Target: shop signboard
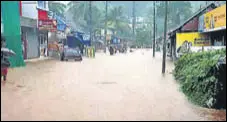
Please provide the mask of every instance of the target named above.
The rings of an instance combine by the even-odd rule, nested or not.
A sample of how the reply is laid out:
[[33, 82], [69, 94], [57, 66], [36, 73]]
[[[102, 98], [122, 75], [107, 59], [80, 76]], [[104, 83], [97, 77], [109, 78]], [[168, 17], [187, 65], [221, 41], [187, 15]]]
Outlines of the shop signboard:
[[207, 36], [207, 35], [199, 33], [200, 32], [192, 32], [190, 33], [177, 33], [176, 36], [176, 44], [177, 48], [178, 48], [187, 42], [188, 43], [192, 46], [210, 46], [210, 42]]
[[39, 30], [45, 30], [53, 32], [57, 30], [57, 24], [56, 20], [49, 19], [46, 19], [42, 20], [38, 20], [38, 26]]
[[225, 28], [226, 28], [226, 5], [227, 4], [223, 5], [211, 11], [206, 13], [204, 16], [204, 22], [205, 26], [204, 28], [204, 32], [214, 30]]
[[197, 48], [205, 46], [210, 46], [210, 42], [207, 36], [207, 35], [199, 33], [200, 32], [193, 32], [191, 33], [177, 33], [176, 36], [176, 43], [177, 57], [181, 56], [183, 54], [187, 53], [191, 51], [193, 51], [194, 48]]

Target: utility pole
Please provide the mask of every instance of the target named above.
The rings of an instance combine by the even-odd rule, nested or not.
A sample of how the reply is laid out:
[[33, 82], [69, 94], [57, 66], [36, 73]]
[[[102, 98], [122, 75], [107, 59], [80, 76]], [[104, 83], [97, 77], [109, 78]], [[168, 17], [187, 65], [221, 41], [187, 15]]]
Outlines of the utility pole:
[[165, 73], [166, 63], [166, 39], [167, 25], [167, 13], [168, 3], [169, 2], [165, 1], [165, 17], [164, 30], [164, 37], [163, 50], [163, 55], [162, 68], [162, 73], [164, 74]]
[[107, 42], [107, 20], [108, 6], [108, 1], [106, 1], [106, 6], [105, 10], [106, 8], [105, 13], [106, 11], [105, 16], [105, 39], [106, 47], [108, 43]]
[[92, 2], [91, 4], [92, 1], [89, 1], [89, 21], [90, 29], [89, 27], [90, 35], [90, 40], [92, 44], [92, 5], [91, 7]]
[[133, 16], [133, 22], [132, 26], [133, 30], [133, 38], [135, 38], [135, 18], [136, 20], [135, 15], [135, 1], [133, 1], [133, 12], [132, 10], [133, 14], [132, 12]]
[[[157, 38], [158, 37], [157, 32], [157, 23], [155, 23], [155, 37]], [[156, 41], [154, 42], [156, 43], [155, 46], [157, 45], [159, 49], [159, 44], [158, 46]], [[155, 47], [155, 49], [156, 49], [156, 48]]]
[[155, 24], [156, 26], [155, 17], [155, 1], [153, 1], [153, 8], [154, 6], [153, 10], [154, 9], [153, 22], [153, 57], [155, 57]]

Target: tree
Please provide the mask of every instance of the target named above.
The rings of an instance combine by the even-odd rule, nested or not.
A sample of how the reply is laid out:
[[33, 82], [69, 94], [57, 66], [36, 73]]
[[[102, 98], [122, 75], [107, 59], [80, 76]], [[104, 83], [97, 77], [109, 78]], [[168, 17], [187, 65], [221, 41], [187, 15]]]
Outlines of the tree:
[[[89, 30], [89, 1], [82, 1], [78, 2], [76, 1], [72, 1], [68, 3], [69, 9], [69, 11], [71, 11], [73, 15], [72, 14], [75, 24], [78, 25], [83, 28], [83, 30], [88, 32]], [[92, 12], [92, 20], [91, 24], [92, 22], [93, 31], [99, 29], [97, 28], [101, 28], [104, 27], [104, 23], [103, 25], [104, 20], [104, 16], [102, 11], [98, 8], [96, 4], [92, 4], [92, 8], [91, 6]]]
[[[175, 27], [188, 18], [192, 15], [192, 9], [191, 2], [187, 1], [172, 1], [168, 2], [168, 22], [167, 22], [169, 26], [168, 27], [168, 28], [172, 28]], [[165, 11], [165, 3], [163, 2], [159, 2], [157, 5], [157, 16], [163, 19], [164, 19]]]
[[64, 16], [65, 8], [66, 10], [66, 5], [58, 2], [50, 1], [48, 3], [49, 10], [57, 14], [57, 15]]
[[111, 9], [109, 14], [108, 17], [108, 22], [107, 26], [108, 28], [114, 30], [112, 31], [116, 32], [116, 35], [123, 36], [130, 35], [130, 29], [129, 24], [126, 18], [123, 14], [123, 7], [121, 6], [117, 6], [119, 7], [115, 7]]
[[145, 27], [137, 28], [136, 30], [136, 34], [137, 32], [136, 37], [136, 44], [137, 46], [141, 46], [145, 44], [146, 45], [148, 45], [152, 43], [151, 39], [150, 38], [150, 30], [148, 26], [143, 26]]

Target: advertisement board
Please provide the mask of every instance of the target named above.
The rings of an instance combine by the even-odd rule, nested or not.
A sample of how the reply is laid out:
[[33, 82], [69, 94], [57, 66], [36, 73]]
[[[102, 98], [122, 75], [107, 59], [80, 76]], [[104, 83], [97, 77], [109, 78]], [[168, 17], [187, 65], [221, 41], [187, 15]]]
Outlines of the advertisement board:
[[176, 44], [177, 48], [178, 48], [183, 45], [187, 43], [188, 44], [192, 46], [209, 46], [210, 44], [210, 42], [207, 36], [208, 35], [197, 33], [199, 32], [192, 32], [190, 33], [177, 33], [176, 36]]
[[204, 13], [204, 22], [205, 26], [204, 29], [205, 33], [207, 31], [213, 30], [219, 28], [219, 29], [224, 28], [226, 28], [226, 5], [227, 4], [223, 5], [211, 11], [206, 13], [205, 15]]
[[44, 20], [38, 20], [38, 26], [39, 30], [47, 30], [52, 32], [57, 30], [57, 24], [56, 20], [46, 19]]

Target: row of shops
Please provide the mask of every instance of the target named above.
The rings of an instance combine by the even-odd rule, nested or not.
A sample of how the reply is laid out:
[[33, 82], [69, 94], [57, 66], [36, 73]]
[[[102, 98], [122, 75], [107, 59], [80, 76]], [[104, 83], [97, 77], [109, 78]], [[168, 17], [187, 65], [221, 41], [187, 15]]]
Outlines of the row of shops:
[[33, 19], [32, 17], [26, 17], [23, 14], [27, 9], [26, 5], [27, 4], [20, 1], [20, 5], [21, 31], [22, 50], [24, 59], [29, 59], [43, 57], [52, 56], [50, 55], [49, 54], [48, 45], [56, 41], [58, 42], [59, 40], [64, 39], [66, 38], [67, 26], [65, 23], [64, 18], [61, 17], [50, 11], [48, 11], [48, 1], [38, 1], [37, 8], [31, 8], [30, 6], [30, 10], [33, 9], [37, 9], [37, 11], [34, 10], [33, 15], [38, 14], [38, 15], [37, 19]]
[[[182, 54], [182, 50], [187, 50], [189, 49], [193, 51], [198, 51], [205, 48], [206, 49], [214, 49], [225, 48], [226, 44], [226, 4], [219, 6], [218, 6], [213, 3], [211, 3], [199, 11], [181, 25], [175, 29], [169, 32], [168, 35], [167, 55], [173, 58], [177, 58]], [[183, 49], [186, 48], [188, 49]]]
[[[21, 56], [22, 56], [24, 60], [49, 56], [49, 54], [48, 45], [56, 41], [57, 42], [62, 39], [66, 39], [66, 34], [69, 33], [69, 26], [67, 26], [64, 20], [64, 18], [57, 15], [50, 11], [48, 11], [48, 1], [20, 1], [10, 2], [4, 1], [0, 8], [4, 8], [1, 12], [1, 34], [4, 36], [8, 36], [12, 37], [16, 35], [12, 33], [7, 31], [10, 28], [16, 32], [13, 33], [19, 33], [17, 35], [20, 39], [21, 44], [16, 44], [17, 46], [16, 48], [14, 43], [8, 43], [8, 45], [12, 44], [16, 49], [21, 50], [22, 50], [22, 52]], [[18, 27], [19, 25], [19, 29], [18, 32], [17, 32], [15, 28]], [[15, 20], [14, 23], [10, 23], [11, 20]], [[13, 11], [13, 15], [9, 13]], [[4, 16], [2, 16], [2, 12], [3, 11]], [[20, 20], [16, 21], [18, 17], [19, 19]], [[19, 55], [18, 51], [15, 52]]]

